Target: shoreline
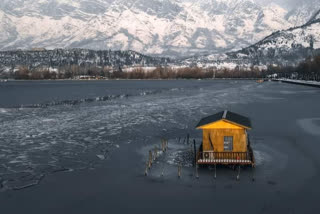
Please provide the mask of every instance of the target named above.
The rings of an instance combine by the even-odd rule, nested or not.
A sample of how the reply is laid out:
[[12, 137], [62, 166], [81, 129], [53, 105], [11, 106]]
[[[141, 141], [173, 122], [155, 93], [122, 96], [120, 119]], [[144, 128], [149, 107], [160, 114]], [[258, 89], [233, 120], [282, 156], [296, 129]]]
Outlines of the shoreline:
[[286, 83], [290, 84], [301, 85], [312, 87], [320, 88], [320, 82], [313, 81], [299, 80], [283, 79], [274, 79], [271, 81], [280, 82]]
[[5, 81], [0, 81], [0, 83], [10, 82], [29, 81], [52, 81], [121, 81], [125, 80], [130, 81], [136, 81], [141, 80], [139, 81], [147, 80], [149, 81], [170, 80], [174, 81], [179, 80], [220, 80], [260, 80], [264, 78], [213, 78], [208, 78], [202, 79], [192, 78], [186, 79], [188, 78], [180, 78], [178, 79], [37, 79], [39, 80], [33, 79], [2, 79]]

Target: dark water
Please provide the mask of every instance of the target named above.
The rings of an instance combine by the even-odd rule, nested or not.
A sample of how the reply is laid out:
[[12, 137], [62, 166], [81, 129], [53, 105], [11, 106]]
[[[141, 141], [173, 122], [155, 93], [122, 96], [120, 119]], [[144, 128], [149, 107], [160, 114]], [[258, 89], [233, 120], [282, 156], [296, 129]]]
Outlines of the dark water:
[[103, 101], [109, 99], [121, 97], [136, 96], [156, 93], [160, 93], [163, 91], [185, 88], [194, 88], [205, 87], [211, 84], [209, 81], [186, 81], [182, 80], [178, 81], [133, 81], [119, 80], [117, 81], [13, 81], [4, 83], [0, 83], [0, 108], [25, 107], [42, 107], [61, 104], [70, 105], [88, 102]]
[[[192, 213], [196, 211], [233, 213], [242, 210], [247, 213], [311, 213], [320, 206], [316, 203], [320, 188], [318, 182], [320, 161], [319, 150], [320, 93], [318, 89], [271, 82], [260, 84], [253, 81], [188, 81], [101, 81], [77, 82], [73, 81], [23, 82], [14, 82], [0, 83], [0, 179], [1, 183], [0, 202], [4, 205], [5, 213], [62, 213], [118, 213], [179, 212]], [[257, 163], [256, 170], [242, 169], [239, 182], [235, 180], [236, 171], [223, 167], [218, 169], [216, 181], [212, 169], [200, 169], [200, 180], [195, 179], [194, 170], [189, 161], [191, 146], [186, 143], [187, 133], [199, 142], [202, 134], [194, 128], [200, 118], [224, 109], [231, 110], [250, 117], [254, 127], [250, 134]], [[161, 138], [169, 139], [169, 151], [160, 156], [146, 178], [143, 174], [148, 151], [158, 145]], [[177, 166], [183, 164], [182, 179], [177, 179]], [[11, 190], [23, 188], [19, 191]]]

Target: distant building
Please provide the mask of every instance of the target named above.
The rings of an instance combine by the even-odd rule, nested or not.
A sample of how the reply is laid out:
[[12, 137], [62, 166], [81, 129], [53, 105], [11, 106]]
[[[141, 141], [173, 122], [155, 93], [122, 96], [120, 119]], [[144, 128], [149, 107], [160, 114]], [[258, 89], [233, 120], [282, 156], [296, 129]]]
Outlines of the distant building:
[[46, 51], [46, 49], [44, 48], [33, 48], [30, 50], [35, 51]]
[[240, 115], [226, 110], [215, 114], [201, 119], [196, 128], [203, 130], [203, 141], [201, 146], [197, 155], [197, 164], [207, 164], [211, 165], [218, 164], [249, 165], [254, 166], [254, 158], [247, 132], [247, 131], [251, 129], [251, 122], [249, 118]]

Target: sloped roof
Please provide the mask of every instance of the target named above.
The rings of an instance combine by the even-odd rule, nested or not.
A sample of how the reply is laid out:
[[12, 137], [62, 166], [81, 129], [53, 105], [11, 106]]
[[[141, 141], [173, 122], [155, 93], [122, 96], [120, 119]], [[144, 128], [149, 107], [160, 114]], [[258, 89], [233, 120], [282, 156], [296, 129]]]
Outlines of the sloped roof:
[[205, 125], [216, 122], [220, 120], [226, 120], [239, 125], [242, 126], [249, 128], [252, 128], [250, 119], [249, 118], [232, 112], [226, 110], [215, 114], [201, 119], [199, 123], [197, 124], [196, 128], [198, 128]]

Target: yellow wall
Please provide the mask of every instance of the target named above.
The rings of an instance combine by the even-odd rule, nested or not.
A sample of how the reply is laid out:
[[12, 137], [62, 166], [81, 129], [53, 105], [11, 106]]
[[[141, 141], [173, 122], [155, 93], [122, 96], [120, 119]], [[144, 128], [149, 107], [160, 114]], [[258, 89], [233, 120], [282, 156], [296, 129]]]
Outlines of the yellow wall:
[[207, 128], [203, 129], [203, 151], [212, 151], [212, 147], [209, 139], [209, 135], [213, 144], [214, 150], [216, 152], [224, 152], [224, 136], [233, 136], [233, 152], [246, 152], [247, 150], [247, 137], [246, 130], [243, 128], [238, 126], [235, 128], [228, 128], [231, 126], [227, 125], [225, 129], [221, 126], [218, 128], [211, 129]]

